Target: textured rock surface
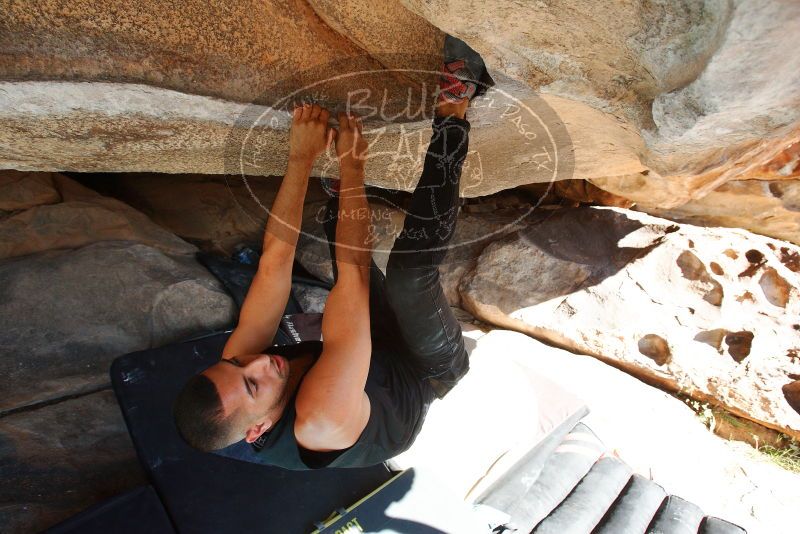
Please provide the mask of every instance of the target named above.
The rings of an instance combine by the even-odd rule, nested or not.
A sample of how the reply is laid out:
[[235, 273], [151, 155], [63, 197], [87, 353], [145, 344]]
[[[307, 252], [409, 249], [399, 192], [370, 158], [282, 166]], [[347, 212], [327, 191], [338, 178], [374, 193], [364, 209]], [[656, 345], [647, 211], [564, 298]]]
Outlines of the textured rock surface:
[[110, 391], [102, 391], [53, 405], [0, 418], [0, 477], [4, 481], [0, 486], [0, 524], [6, 533], [25, 533], [42, 531], [96, 503], [146, 482], [144, 474], [141, 470], [115, 398]]
[[[53, 82], [0, 82], [0, 140], [3, 144], [0, 166], [25, 170], [108, 171], [152, 171], [170, 173], [209, 173], [214, 174], [283, 175], [288, 154], [289, 114], [261, 104], [247, 105], [140, 85], [128, 84]], [[546, 182], [562, 175], [572, 175], [572, 143], [578, 145], [583, 173], [588, 177], [639, 172], [645, 167], [633, 159], [638, 139], [614, 121], [590, 109], [573, 109], [566, 100], [555, 98], [541, 99], [525, 86], [507, 79], [504, 86], [488, 94], [471, 112], [472, 134], [461, 194], [474, 197], [531, 182]], [[372, 155], [367, 163], [368, 182], [385, 188], [411, 190], [416, 183], [430, 136], [430, 110], [413, 108], [412, 116], [399, 110], [395, 115], [410, 117], [388, 124], [379, 103], [358, 105], [360, 89], [354, 90], [352, 108], [366, 117], [366, 131]], [[338, 176], [338, 167], [332, 155], [321, 157], [312, 173], [317, 176]], [[370, 80], [353, 80], [353, 86], [380, 95]], [[596, 123], [587, 130], [580, 128], [587, 116], [594, 116]], [[519, 129], [525, 129], [540, 139], [527, 139]], [[604, 156], [605, 172], [596, 158]], [[331, 102], [331, 109], [344, 106], [340, 103]], [[552, 164], [559, 157], [559, 167]]]
[[800, 6], [788, 0], [756, 4], [744, 1], [711, 0], [699, 2], [637, 2], [621, 0], [605, 3], [600, 10], [594, 2], [539, 2], [525, 5], [509, 0], [493, 0], [477, 9], [465, 0], [443, 4], [406, 0], [402, 3], [443, 30], [465, 40], [486, 58], [489, 64], [549, 94], [563, 96], [620, 117], [639, 128], [649, 146], [645, 161], [660, 175], [691, 175], [703, 170], [720, 149], [726, 150], [729, 157], [798, 120], [800, 59], [775, 56], [769, 43], [790, 49], [800, 43]]
[[[247, 178], [246, 183], [238, 176], [216, 177], [189, 175], [122, 174], [112, 176], [101, 174], [83, 179], [91, 186], [136, 208], [162, 227], [205, 250], [230, 255], [239, 243], [260, 243], [269, 210], [280, 185], [280, 178]], [[443, 285], [451, 305], [458, 307], [460, 300], [456, 285], [463, 274], [473, 268], [475, 259], [487, 244], [523, 226], [526, 215], [534, 209], [530, 199], [511, 192], [503, 192], [475, 201], [471, 200], [462, 207], [456, 233], [452, 242], [455, 246], [446, 257], [440, 270]], [[302, 230], [297, 251], [297, 259], [308, 272], [322, 280], [333, 282], [330, 257], [322, 223], [329, 194], [320, 180], [311, 179], [304, 204]], [[368, 195], [372, 210], [371, 243], [375, 262], [384, 271], [395, 238], [402, 228], [408, 195], [390, 193], [370, 187]], [[309, 294], [309, 304], [319, 306], [320, 294]], [[535, 200], [543, 194], [538, 192], [531, 197]]]
[[727, 182], [703, 197], [671, 209], [648, 209], [654, 215], [699, 225], [734, 227], [741, 227], [760, 234], [768, 235], [800, 244], [800, 181], [788, 180], [745, 180]]
[[4, 212], [10, 212], [27, 209], [44, 204], [53, 204], [62, 201], [61, 196], [54, 186], [52, 173], [25, 173], [13, 171], [5, 171], [0, 174], [0, 209]]
[[[415, 184], [429, 132], [428, 121], [402, 109], [408, 88], [427, 102], [430, 78], [421, 73], [390, 72], [393, 68], [436, 69], [444, 31], [459, 36], [483, 54], [500, 85], [470, 111], [473, 132], [461, 193], [469, 198], [520, 185], [573, 177], [582, 181], [556, 186], [565, 198], [626, 206], [698, 224], [736, 226], [799, 243], [797, 184], [800, 177], [800, 55], [789, 53], [800, 48], [800, 4], [792, 0], [610, 1], [485, 2], [344, 1], [218, 3], [182, 1], [175, 5], [0, 0], [0, 167], [24, 170], [141, 171], [281, 175], [285, 167], [287, 117], [271, 111], [275, 98], [304, 87], [296, 98], [314, 98], [331, 107], [342, 107], [353, 87], [369, 88], [364, 104], [389, 110], [366, 121], [374, 157], [368, 164], [368, 181], [384, 188], [411, 190]], [[442, 267], [449, 302], [467, 307], [480, 318], [596, 356], [664, 387], [684, 390], [760, 422], [799, 436], [798, 249], [744, 233], [677, 226], [628, 213], [567, 221], [555, 215], [489, 245], [472, 238], [490, 228], [515, 229], [495, 207], [488, 212], [464, 210], [458, 227], [471, 245]], [[117, 354], [229, 323], [233, 308], [216, 283], [188, 258], [195, 249], [116, 201], [91, 194], [56, 175], [19, 176], [0, 176], [0, 300], [2, 372], [0, 411], [104, 386], [106, 364]], [[606, 440], [612, 434], [630, 441], [625, 460], [649, 469], [673, 491], [757, 531], [778, 532], [793, 519], [778, 506], [798, 503], [785, 475], [738, 461], [681, 424], [658, 398], [628, 389], [597, 361], [581, 358], [586, 367], [563, 367], [563, 380], [586, 390]], [[227, 252], [240, 240], [259, 239], [265, 213], [239, 183], [221, 194], [219, 180], [182, 189], [170, 182], [150, 195], [144, 190], [138, 201], [125, 199], [169, 230], [202, 247]], [[391, 209], [375, 228], [379, 266], [384, 263], [402, 212]], [[36, 412], [61, 408], [57, 405], [1, 418], [2, 434], [19, 436]], [[547, 152], [523, 134], [539, 116], [555, 136]], [[327, 251], [304, 242], [302, 262], [325, 275]], [[356, 82], [349, 75], [320, 87], [312, 85], [331, 74], [372, 72]], [[313, 174], [334, 177], [338, 169], [323, 157]], [[523, 350], [541, 354], [549, 350], [528, 339]], [[254, 195], [271, 202], [272, 183]], [[321, 305], [320, 293], [304, 295], [309, 304]], [[554, 161], [565, 164], [557, 173], [545, 172]], [[212, 305], [202, 310], [189, 306], [205, 299]], [[249, 130], [262, 112], [270, 119]], [[755, 520], [737, 515], [747, 508]]]
[[511, 354], [515, 358], [530, 358], [530, 366], [536, 373], [581, 397], [592, 408], [586, 422], [609, 449], [614, 451], [640, 475], [654, 480], [669, 492], [698, 504], [707, 513], [740, 524], [751, 534], [792, 533], [795, 529], [797, 508], [800, 504], [800, 474], [788, 472], [768, 462], [766, 457], [757, 453], [748, 445], [729, 441], [711, 434], [692, 411], [677, 399], [593, 358], [575, 355], [542, 343], [516, 332], [495, 330], [485, 335], [463, 324], [466, 335], [477, 341], [477, 350], [500, 354]]
[[[457, 287], [462, 276], [474, 267], [476, 258], [487, 244], [522, 227], [525, 216], [530, 209], [530, 205], [521, 204], [516, 197], [500, 194], [499, 198], [484, 204], [464, 206], [459, 215], [456, 231], [451, 242], [451, 247], [440, 266], [441, 284], [451, 306], [460, 306], [460, 297]], [[325, 202], [306, 206], [304, 232], [299, 241], [297, 259], [308, 272], [321, 279], [332, 282], [332, 270], [329, 250], [324, 231], [318, 222], [324, 219]], [[390, 206], [374, 199], [371, 203], [371, 233], [374, 262], [384, 273], [395, 238], [402, 231], [405, 211], [400, 207]], [[499, 207], [505, 197], [510, 202], [507, 206]]]
[[[315, 67], [325, 74], [333, 73], [325, 67], [343, 58], [350, 59], [355, 70], [383, 68], [379, 60], [363, 53], [362, 46], [377, 55], [391, 40], [377, 41], [374, 37], [396, 24], [404, 30], [393, 34], [403, 45], [392, 45], [391, 52], [426, 53], [441, 46], [442, 34], [408, 11], [382, 2], [395, 15], [394, 20], [379, 27], [361, 29], [359, 45], [325, 22], [338, 20], [339, 3], [316, 1], [314, 6], [324, 11], [331, 5], [330, 15], [324, 21], [305, 1], [263, 2], [249, 0], [234, 4], [218, 1], [185, 0], [174, 6], [151, 1], [125, 5], [108, 2], [24, 1], [4, 0], [2, 7], [4, 15], [0, 40], [0, 68], [5, 79], [46, 80], [57, 79], [126, 82], [134, 81], [184, 92], [214, 96], [230, 100], [250, 102], [258, 98], [269, 99], [277, 81]], [[366, 17], [378, 11], [365, 2], [350, 1], [350, 5]], [[376, 88], [390, 87], [393, 79], [376, 81]]]
[[602, 9], [589, 2], [566, 2], [560, 1], [518, 4], [510, 0], [497, 0], [484, 4], [477, 9], [468, 2], [460, 0], [443, 4], [404, 0], [404, 4], [442, 29], [467, 41], [492, 64], [535, 87], [542, 87], [554, 92], [569, 92], [573, 97], [598, 105], [612, 106], [643, 123], [648, 121], [648, 101], [661, 92], [673, 90], [691, 81], [701, 73], [710, 55], [714, 52], [725, 29], [728, 7], [725, 2], [685, 2], [680, 6], [663, 2], [654, 2], [650, 5], [622, 0], [606, 3]]
[[327, 289], [320, 287], [299, 283], [293, 283], [291, 288], [305, 313], [322, 313], [329, 293]]
[[581, 180], [573, 179], [560, 181], [553, 183], [553, 193], [561, 198], [571, 200], [578, 204], [597, 204], [605, 206], [628, 208], [632, 207], [635, 203], [628, 199], [604, 191], [587, 180]]
[[22, 173], [14, 171], [0, 171], [0, 185], [3, 195], [0, 205], [0, 259], [22, 256], [53, 249], [74, 248], [100, 241], [115, 240], [129, 240], [149, 245], [171, 254], [191, 254], [195, 251], [194, 247], [171, 234], [149, 220], [145, 216], [121, 202], [101, 195], [84, 187], [63, 175], [54, 173]]
[[[706, 195], [730, 181], [742, 181], [757, 180], [778, 181], [795, 183], [800, 173], [800, 128], [795, 127], [781, 136], [760, 138], [748, 143], [739, 153], [728, 151], [721, 151], [713, 157], [720, 160], [721, 164], [710, 165], [704, 172], [694, 175], [685, 175], [674, 177], [667, 177], [648, 172], [625, 176], [590, 179], [594, 184], [611, 193], [633, 200], [644, 210], [667, 209], [674, 208], [694, 199], [701, 199]], [[746, 202], [741, 205], [746, 208]]]
[[[230, 255], [241, 242], [260, 245], [269, 213], [283, 178], [227, 176], [136, 174], [123, 174], [117, 175], [99, 174], [84, 178], [85, 182], [102, 193], [116, 198], [147, 215], [153, 222], [206, 251]], [[321, 233], [321, 227], [317, 219], [329, 196], [320, 180], [311, 178], [305, 198], [303, 231]]]
[[800, 252], [795, 246], [737, 230], [709, 229], [680, 225], [627, 210], [584, 208], [556, 212], [540, 218], [525, 229], [487, 245], [477, 260], [477, 266], [462, 278], [459, 289], [463, 306], [479, 319], [504, 327], [518, 330], [581, 353], [590, 354], [660, 386], [717, 403], [731, 411], [796, 436], [800, 436], [800, 414], [787, 391], [800, 379], [800, 326], [797, 319], [800, 308], [800, 280], [797, 263]]
[[[552, 180], [539, 171], [541, 146], [526, 142], [519, 130], [532, 127], [504, 104], [492, 110], [490, 102], [508, 99], [526, 104], [544, 103], [561, 118], [546, 122], [552, 132], [563, 122], [574, 146], [563, 136], [555, 141], [562, 157], [574, 154], [574, 176], [646, 210], [675, 208], [702, 198], [732, 180], [796, 180], [800, 171], [796, 150], [800, 112], [800, 57], [773, 52], [800, 47], [800, 5], [790, 0], [761, 2], [714, 0], [680, 2], [617, 0], [605, 3], [556, 1], [528, 3], [494, 0], [477, 7], [462, 0], [447, 3], [367, 1], [221, 4], [184, 1], [178, 10], [148, 1], [135, 6], [4, 0], [0, 46], [0, 92], [0, 166], [26, 170], [143, 171], [221, 173], [237, 170], [239, 141], [250, 139], [254, 145], [244, 150], [245, 170], [253, 174], [282, 174], [286, 150], [286, 117], [281, 115], [249, 138], [249, 120], [269, 109], [241, 104], [256, 101], [263, 106], [296, 89], [330, 107], [343, 107], [354, 87], [370, 90], [357, 96], [377, 112], [368, 123], [376, 157], [367, 165], [371, 184], [409, 190], [415, 182], [419, 151], [427, 141], [427, 122], [404, 108], [407, 90], [429, 93], [431, 79], [420, 72], [436, 68], [445, 31], [462, 38], [484, 55], [500, 86], [472, 112], [474, 131], [463, 195], [476, 196], [527, 183]], [[721, 218], [701, 203], [694, 206], [698, 218], [710, 211], [708, 222], [726, 221], [781, 238], [787, 233], [783, 220]], [[336, 168], [321, 163], [315, 174], [335, 175]], [[307, 87], [336, 74], [344, 74], [338, 81]], [[358, 71], [371, 73], [356, 82], [350, 74]]]
[[0, 337], [0, 371], [6, 378], [0, 386], [0, 413], [23, 406], [95, 389], [107, 383], [107, 368], [112, 359], [121, 354], [158, 345], [227, 326], [234, 320], [233, 303], [216, 280], [193, 259], [196, 248], [149, 220], [146, 216], [118, 200], [103, 196], [60, 174], [4, 172], [0, 176], [0, 186], [4, 192], [0, 215], [0, 314], [4, 327]]
[[232, 301], [213, 277], [191, 257], [169, 256], [154, 248], [136, 243], [114, 241], [97, 243], [75, 250], [51, 251], [0, 263], [0, 277], [4, 282], [0, 290], [0, 317], [4, 326], [0, 335], [0, 372], [4, 377], [0, 390], [0, 411], [97, 388], [108, 383], [107, 369], [114, 357], [130, 352], [162, 345], [229, 326], [234, 320], [234, 307]]
[[[101, 174], [84, 178], [85, 183], [136, 208], [162, 227], [205, 250], [230, 255], [239, 243], [260, 243], [268, 213], [280, 184], [280, 179], [248, 178], [246, 183], [238, 176], [216, 177], [188, 175], [122, 174], [112, 176]], [[463, 205], [453, 243], [457, 245], [447, 255], [440, 271], [445, 292], [452, 306], [459, 306], [461, 300], [456, 286], [463, 275], [474, 267], [476, 258], [487, 244], [524, 226], [525, 215], [532, 210], [531, 199], [511, 192], [502, 192]], [[329, 252], [322, 225], [327, 201], [330, 197], [321, 181], [311, 179], [304, 205], [302, 233], [297, 251], [297, 260], [313, 275], [328, 282], [333, 282]], [[402, 228], [407, 195], [391, 194], [373, 188], [368, 191], [372, 212], [371, 231], [374, 261], [384, 271], [395, 238]], [[326, 292], [320, 289], [303, 286], [297, 288], [309, 306], [321, 310]], [[544, 195], [539, 191], [532, 195], [534, 200]]]
[[[245, 181], [239, 176], [227, 176], [132, 174], [116, 175], [100, 174], [85, 178], [86, 183], [104, 194], [114, 197], [138, 210], [159, 226], [206, 251], [221, 253], [227, 256], [232, 254], [236, 246], [242, 243], [261, 243], [268, 213], [281, 182], [279, 178], [249, 178]], [[319, 182], [312, 179], [308, 197], [313, 199], [317, 192], [313, 186]]]
[[235, 317], [234, 304], [215, 279], [192, 257], [197, 249], [122, 202], [101, 195], [60, 174], [7, 172], [0, 173], [0, 334], [0, 477], [0, 529], [4, 532], [29, 532], [42, 530], [95, 503], [144, 482], [117, 404], [108, 388], [108, 367], [116, 355], [164, 344], [229, 326]]

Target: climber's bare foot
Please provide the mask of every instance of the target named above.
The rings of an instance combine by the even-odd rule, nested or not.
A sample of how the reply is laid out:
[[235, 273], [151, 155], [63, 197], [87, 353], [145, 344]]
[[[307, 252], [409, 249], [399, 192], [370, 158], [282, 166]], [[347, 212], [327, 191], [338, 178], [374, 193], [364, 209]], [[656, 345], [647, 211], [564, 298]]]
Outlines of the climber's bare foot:
[[469, 99], [465, 97], [459, 102], [451, 102], [441, 97], [437, 100], [435, 114], [443, 117], [450, 116], [454, 116], [460, 119], [465, 119], [465, 114], [469, 104]]

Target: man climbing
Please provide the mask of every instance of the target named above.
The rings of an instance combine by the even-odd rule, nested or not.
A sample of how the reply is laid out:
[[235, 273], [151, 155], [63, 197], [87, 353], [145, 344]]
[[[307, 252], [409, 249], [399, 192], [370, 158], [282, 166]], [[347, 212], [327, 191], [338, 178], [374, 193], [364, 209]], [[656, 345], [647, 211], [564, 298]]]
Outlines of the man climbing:
[[[339, 113], [339, 131], [328, 128], [329, 112], [315, 104], [293, 110], [288, 168], [267, 224], [259, 267], [243, 305], [238, 325], [224, 347], [221, 361], [189, 380], [174, 405], [175, 420], [184, 439], [199, 450], [214, 451], [242, 441], [255, 445], [247, 460], [294, 469], [365, 466], [383, 462], [408, 448], [418, 434], [430, 403], [446, 394], [466, 372], [469, 365], [461, 330], [440, 287], [438, 267], [455, 230], [461, 170], [468, 148], [469, 123], [464, 116], [484, 72], [477, 79], [464, 61], [447, 61], [442, 72], [433, 125], [433, 133], [420, 180], [412, 196], [403, 229], [393, 246], [384, 276], [372, 260], [368, 242], [369, 209], [364, 188], [364, 167], [367, 151], [360, 117]], [[288, 358], [271, 346], [291, 290], [291, 273], [306, 188], [314, 160], [334, 141], [340, 168], [339, 192], [328, 204], [329, 215], [325, 228], [330, 247], [335, 283], [327, 299], [322, 321], [322, 343], [311, 343]]]

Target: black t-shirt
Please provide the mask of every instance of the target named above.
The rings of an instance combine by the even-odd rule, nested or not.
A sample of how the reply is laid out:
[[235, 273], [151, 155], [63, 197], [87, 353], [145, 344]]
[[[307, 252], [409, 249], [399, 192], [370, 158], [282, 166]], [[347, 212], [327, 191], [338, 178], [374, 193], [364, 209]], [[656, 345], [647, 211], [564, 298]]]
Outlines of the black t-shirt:
[[[284, 413], [277, 423], [253, 445], [242, 441], [215, 453], [220, 455], [245, 461], [273, 465], [295, 470], [302, 470], [326, 467], [360, 467], [378, 464], [406, 450], [413, 442], [420, 430], [430, 402], [435, 398], [429, 386], [415, 375], [401, 350], [374, 344], [365, 391], [369, 399], [371, 408], [368, 423], [355, 444], [348, 449], [324, 453], [306, 450], [297, 443], [294, 433], [296, 393], [290, 400]], [[320, 351], [323, 343], [317, 343]]]

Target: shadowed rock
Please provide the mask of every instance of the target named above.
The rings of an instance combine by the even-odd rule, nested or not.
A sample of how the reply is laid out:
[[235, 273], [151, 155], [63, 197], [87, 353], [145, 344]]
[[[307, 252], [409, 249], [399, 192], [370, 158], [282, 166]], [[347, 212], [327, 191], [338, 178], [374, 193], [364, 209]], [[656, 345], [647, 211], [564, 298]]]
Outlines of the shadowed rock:
[[[699, 283], [705, 291], [704, 300], [716, 306], [721, 306], [723, 301], [724, 293], [722, 286], [714, 278], [710, 276], [703, 262], [692, 252], [688, 250], [680, 254], [676, 262], [685, 278]], [[714, 263], [718, 268], [721, 271], [718, 264]]]
[[52, 405], [0, 418], [0, 470], [3, 482], [0, 486], [0, 522], [5, 533], [39, 532], [100, 501], [137, 486], [146, 483], [114, 396], [110, 391], [103, 391]]
[[774, 268], [766, 268], [759, 281], [759, 284], [767, 300], [773, 305], [785, 308], [789, 300], [792, 287], [787, 280], [780, 276]]
[[784, 395], [787, 402], [796, 412], [800, 413], [800, 379], [790, 383], [783, 386], [782, 390]]
[[754, 338], [754, 333], [747, 331], [741, 331], [737, 332], [732, 332], [725, 335], [724, 340], [727, 346], [728, 351], [731, 356], [737, 363], [741, 363], [751, 352], [752, 342]]
[[113, 358], [124, 353], [160, 345], [227, 327], [234, 321], [234, 304], [214, 277], [194, 260], [195, 247], [153, 223], [146, 216], [117, 200], [102, 196], [61, 175], [34, 176], [7, 172], [0, 175], [0, 183], [17, 209], [0, 221], [0, 278], [0, 321], [4, 325], [0, 333], [0, 374], [0, 413], [78, 393], [93, 391], [108, 384], [107, 368]]
[[648, 334], [640, 339], [638, 343], [638, 350], [644, 355], [652, 359], [659, 366], [667, 364], [671, 361], [671, 354], [669, 345], [665, 339], [655, 334]]

